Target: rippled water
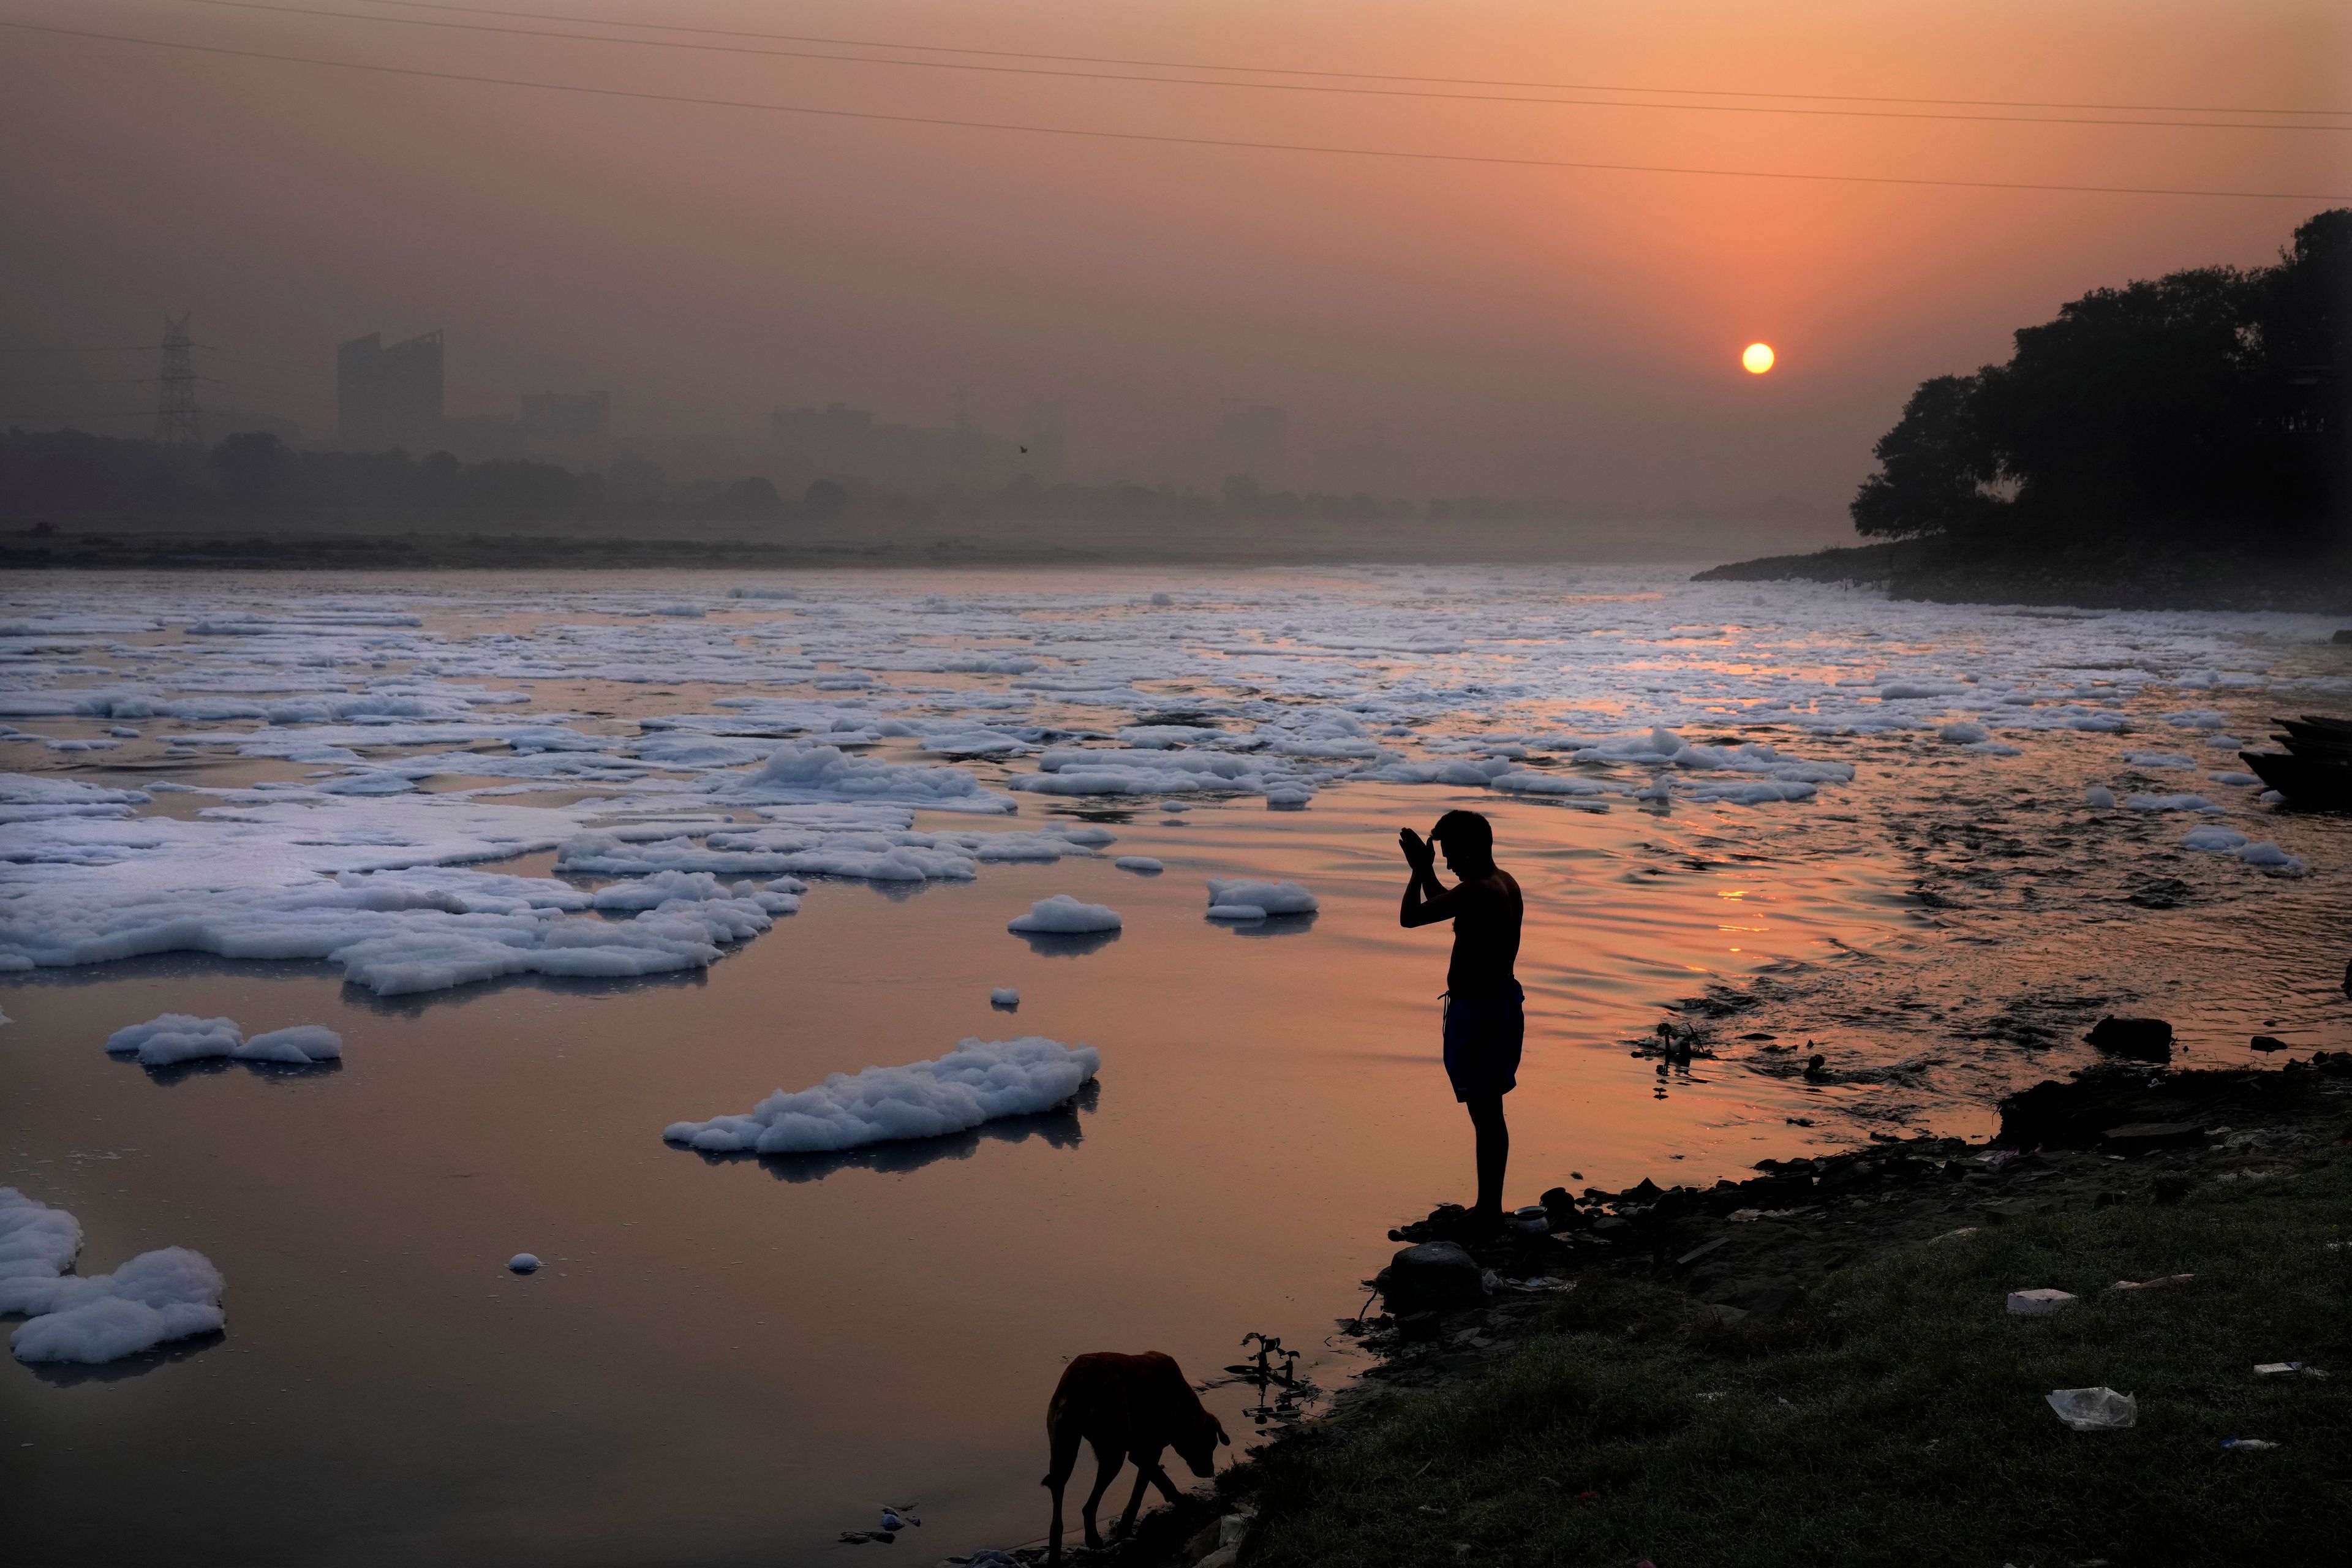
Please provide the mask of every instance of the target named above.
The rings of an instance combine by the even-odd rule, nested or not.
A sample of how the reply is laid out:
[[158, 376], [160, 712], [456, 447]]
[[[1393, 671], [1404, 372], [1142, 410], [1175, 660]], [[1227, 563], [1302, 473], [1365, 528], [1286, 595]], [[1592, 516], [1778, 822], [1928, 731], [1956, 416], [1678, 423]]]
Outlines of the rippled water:
[[[2245, 1061], [2250, 1033], [2343, 1047], [2347, 823], [2278, 812], [2207, 776], [2235, 763], [2208, 735], [2260, 738], [2270, 712], [2346, 706], [2352, 655], [2292, 617], [2037, 616], [1566, 569], [1495, 573], [806, 574], [791, 600], [729, 600], [730, 580], [692, 577], [47, 578], [14, 585], [0, 628], [1, 768], [119, 789], [193, 784], [93, 823], [265, 821], [256, 858], [357, 853], [351, 816], [327, 848], [294, 841], [356, 800], [319, 787], [404, 766], [424, 794], [562, 813], [768, 820], [710, 797], [756, 763], [637, 768], [626, 749], [730, 696], [798, 700], [929, 732], [984, 723], [1108, 752], [1118, 728], [1188, 711], [1255, 741], [1255, 792], [1149, 798], [1013, 792], [1006, 816], [916, 810], [916, 832], [1108, 826], [1108, 851], [911, 885], [814, 878], [802, 909], [704, 968], [603, 982], [528, 975], [395, 996], [346, 983], [342, 963], [177, 953], [20, 971], [0, 987], [0, 1179], [80, 1216], [88, 1272], [165, 1244], [204, 1250], [229, 1279], [226, 1336], [82, 1375], [0, 1374], [9, 1505], [0, 1528], [30, 1562], [815, 1562], [886, 1502], [920, 1501], [919, 1559], [1034, 1538], [1044, 1524], [1042, 1409], [1065, 1357], [1090, 1349], [1164, 1349], [1205, 1379], [1255, 1330], [1303, 1346], [1327, 1387], [1349, 1375], [1340, 1320], [1389, 1252], [1385, 1226], [1467, 1189], [1467, 1128], [1434, 1060], [1444, 936], [1397, 929], [1395, 832], [1459, 805], [1487, 811], [1528, 899], [1529, 1050], [1512, 1113], [1515, 1202], [1557, 1182], [1711, 1181], [1769, 1156], [1916, 1128], [1982, 1133], [2001, 1089], [2086, 1062], [2081, 1027], [2110, 1010], [2171, 1017], [2191, 1062]], [[660, 1131], [844, 1070], [933, 1058], [961, 1038], [1033, 1033], [1102, 1050], [1101, 1079], [1070, 1109], [949, 1139], [797, 1161], [706, 1158], [662, 1143]], [[167, 1011], [338, 1028], [345, 1065], [320, 1075], [209, 1065], [153, 1074], [101, 1053], [109, 1032]], [[1685, 798], [1638, 801], [1660, 764], [1571, 754], [1664, 723], [1705, 746], [1749, 742], [1855, 772], [1803, 800], [1706, 805], [1689, 786], [1770, 775], [1670, 767]], [[254, 705], [404, 689], [446, 710], [331, 738], [352, 760], [310, 763], [331, 715], [39, 713], [61, 693], [131, 691]], [[119, 896], [106, 877], [171, 878], [168, 850], [79, 870], [40, 818], [1, 826], [0, 901]], [[1605, 784], [1591, 796], [1370, 779], [1395, 763], [1475, 756], [1521, 747], [1533, 773]], [[1322, 899], [1313, 918], [1237, 929], [1203, 921], [1207, 877], [1293, 877]], [[1118, 908], [1125, 929], [1092, 951], [1034, 947], [1003, 929], [1029, 902], [1060, 891]], [[614, 739], [613, 777], [532, 775], [497, 729], [530, 723]], [[2290, 876], [2180, 847], [2207, 815], [2304, 861]], [[1671, 1007], [1717, 1054], [1667, 1073], [1631, 1049]], [[2205, 795], [2216, 814], [2090, 808], [2087, 784]], [[1040, 769], [1036, 750], [958, 763], [989, 793]], [[943, 768], [916, 736], [871, 735], [854, 752]], [[1940, 727], [1979, 720], [2017, 755], [1968, 752]], [[538, 848], [477, 870], [549, 879], [558, 858]], [[1832, 1071], [1809, 1084], [1784, 1047], [1811, 1039]], [[1228, 1387], [1207, 1397], [1239, 1434], [1249, 1396]], [[550, 1263], [526, 1280], [500, 1267], [520, 1248]], [[1307, 808], [1270, 811], [1265, 791], [1296, 784]], [[1128, 853], [1162, 860], [1155, 879], [1113, 868]], [[952, 670], [980, 653], [1033, 668]]]

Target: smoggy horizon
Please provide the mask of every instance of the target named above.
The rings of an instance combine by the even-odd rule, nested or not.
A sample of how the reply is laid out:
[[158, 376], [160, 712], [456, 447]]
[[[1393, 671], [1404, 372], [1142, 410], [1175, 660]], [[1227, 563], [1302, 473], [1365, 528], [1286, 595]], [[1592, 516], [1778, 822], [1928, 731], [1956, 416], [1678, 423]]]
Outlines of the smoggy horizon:
[[[1136, 478], [1237, 402], [1286, 409], [1295, 482], [1311, 486], [1317, 453], [1382, 436], [1414, 457], [1424, 492], [1567, 495], [1602, 508], [1843, 506], [1913, 384], [2007, 356], [2011, 334], [2089, 289], [2193, 266], [2267, 264], [2298, 222], [2352, 192], [2352, 112], [2343, 88], [2352, 24], [2326, 5], [1788, 5], [1766, 14], [1713, 0], [1663, 14], [1543, 4], [1295, 3], [1080, 7], [1048, 0], [989, 5], [492, 0], [471, 3], [0, 0], [0, 124], [21, 153], [0, 174], [12, 241], [0, 259], [0, 333], [85, 350], [91, 378], [152, 376], [152, 358], [104, 351], [153, 342], [163, 313], [193, 312], [214, 400], [333, 432], [336, 342], [444, 330], [450, 415], [511, 415], [522, 392], [608, 389], [618, 434], [766, 443], [771, 410], [845, 403], [906, 424], [950, 424], [963, 386], [973, 420], [1009, 434], [1036, 399], [1066, 401], [1069, 478]], [[2291, 194], [2294, 199], [1982, 188], [1534, 166], [1527, 160], [2015, 184]], [[1154, 137], [1445, 154], [1451, 161], [1177, 143]], [[869, 115], [1118, 133], [1120, 139], [919, 123]], [[109, 34], [247, 53], [194, 53], [26, 28]], [[1743, 372], [1741, 349], [1773, 344], [1769, 374]], [[33, 416], [40, 389], [20, 383], [10, 407]], [[362, 72], [255, 53], [388, 67]]]

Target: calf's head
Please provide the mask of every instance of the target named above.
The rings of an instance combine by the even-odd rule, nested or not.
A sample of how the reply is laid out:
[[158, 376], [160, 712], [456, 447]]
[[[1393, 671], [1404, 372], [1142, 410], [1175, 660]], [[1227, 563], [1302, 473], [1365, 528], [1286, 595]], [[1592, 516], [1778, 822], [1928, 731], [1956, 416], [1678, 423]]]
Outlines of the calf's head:
[[1183, 1430], [1171, 1444], [1196, 1477], [1208, 1478], [1213, 1476], [1216, 1447], [1231, 1443], [1219, 1420], [1196, 1404], [1192, 1420], [1187, 1422]]

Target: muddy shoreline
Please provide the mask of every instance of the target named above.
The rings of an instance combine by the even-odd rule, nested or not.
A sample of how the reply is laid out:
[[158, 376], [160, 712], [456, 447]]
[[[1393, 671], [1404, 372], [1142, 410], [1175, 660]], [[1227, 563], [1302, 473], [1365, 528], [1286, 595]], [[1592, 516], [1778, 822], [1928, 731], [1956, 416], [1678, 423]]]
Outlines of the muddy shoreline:
[[[1471, 1385], [1555, 1326], [1558, 1304], [1608, 1279], [1638, 1280], [1671, 1289], [1689, 1320], [1704, 1328], [1768, 1325], [1804, 1314], [1811, 1290], [1830, 1272], [1899, 1248], [1945, 1244], [2036, 1216], [2136, 1205], [2179, 1205], [2202, 1186], [2276, 1181], [2281, 1160], [2352, 1139], [2352, 1052], [2322, 1051], [2261, 1068], [2180, 1070], [2131, 1060], [2105, 1061], [2065, 1080], [2049, 1079], [2002, 1100], [2000, 1131], [1983, 1143], [1940, 1137], [1885, 1138], [1870, 1147], [1818, 1157], [1760, 1161], [1755, 1177], [1703, 1188], [1641, 1183], [1621, 1191], [1552, 1189], [1497, 1233], [1470, 1234], [1454, 1205], [1390, 1231], [1397, 1258], [1366, 1287], [1380, 1293], [1361, 1319], [1339, 1324], [1375, 1361], [1328, 1409], [1276, 1437], [1181, 1506], [1148, 1515], [1132, 1539], [1066, 1553], [1073, 1563], [1118, 1562], [1126, 1568], [1223, 1568], [1253, 1559], [1245, 1538], [1294, 1505], [1284, 1480], [1304, 1451], [1328, 1458], [1377, 1436], [1420, 1394]], [[1007, 1554], [1023, 1563], [1043, 1560], [1042, 1547]], [[1239, 1553], [1221, 1549], [1235, 1533], [1245, 1537]]]
[[2152, 543], [2122, 557], [2111, 551], [2078, 548], [2053, 550], [2034, 539], [1968, 542], [1929, 538], [1830, 548], [1807, 553], [1767, 556], [1715, 566], [1694, 575], [1700, 582], [1806, 581], [1877, 587], [1895, 599], [1951, 604], [1997, 604], [2088, 609], [2200, 610], [2352, 615], [2352, 559], [2341, 552], [2304, 560], [2199, 545]]

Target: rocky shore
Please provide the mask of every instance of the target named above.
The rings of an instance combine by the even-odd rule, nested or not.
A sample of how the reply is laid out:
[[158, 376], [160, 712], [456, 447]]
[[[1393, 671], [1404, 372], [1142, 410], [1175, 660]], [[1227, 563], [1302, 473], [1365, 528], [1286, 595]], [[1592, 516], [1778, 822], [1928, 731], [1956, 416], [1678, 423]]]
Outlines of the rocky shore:
[[1874, 587], [1899, 600], [2087, 608], [2255, 611], [2352, 616], [2352, 556], [2283, 559], [2217, 545], [2151, 542], [2128, 552], [2053, 547], [2035, 540], [1959, 541], [1928, 537], [1734, 562], [1697, 573], [1694, 582], [1807, 581]]
[[[1605, 1457], [1619, 1431], [1666, 1430], [1695, 1407], [1719, 1423], [1740, 1418], [1735, 1401], [1742, 1379], [1760, 1379], [1746, 1416], [1766, 1431], [1833, 1406], [1865, 1407], [1880, 1394], [1854, 1366], [1824, 1363], [1823, 1347], [1843, 1338], [1874, 1268], [1965, 1270], [1977, 1261], [2078, 1257], [2089, 1270], [2107, 1267], [2084, 1239], [2114, 1230], [2150, 1277], [2100, 1282], [2102, 1294], [2160, 1292], [2201, 1325], [2217, 1310], [2240, 1314], [2249, 1340], [2238, 1359], [2268, 1355], [2254, 1313], [2196, 1295], [2198, 1274], [2157, 1259], [2189, 1256], [2149, 1238], [2230, 1233], [2254, 1249], [2315, 1251], [2278, 1227], [2318, 1224], [2330, 1235], [2325, 1321], [2342, 1319], [2345, 1191], [2296, 1174], [2352, 1170], [2352, 1052], [2325, 1052], [2270, 1068], [2183, 1072], [2126, 1059], [2034, 1087], [2002, 1101], [2000, 1131], [1986, 1143], [1913, 1137], [1827, 1157], [1761, 1161], [1755, 1177], [1703, 1187], [1554, 1188], [1496, 1231], [1476, 1232], [1452, 1205], [1390, 1232], [1399, 1250], [1373, 1280], [1378, 1301], [1341, 1326], [1375, 1361], [1328, 1414], [1279, 1436], [1181, 1507], [1150, 1515], [1133, 1539], [1071, 1561], [1118, 1562], [1124, 1568], [1340, 1562], [1636, 1561], [1604, 1550], [1612, 1463], [1628, 1495], [1651, 1478]], [[1814, 1561], [1971, 1561], [1966, 1553], [1839, 1544], [1825, 1535]], [[2352, 1450], [2301, 1456], [2333, 1479], [2313, 1518], [2347, 1515]], [[1865, 1445], [1915, 1446], [1933, 1464], [1944, 1437], [1916, 1444], [1905, 1411], [1878, 1431], [1849, 1415], [1836, 1421]], [[2232, 1537], [2186, 1544], [2172, 1562], [2243, 1562], [2260, 1542]], [[1648, 1347], [1636, 1383], [1609, 1395], [1607, 1357], [1622, 1343]], [[2002, 1332], [1997, 1288], [1955, 1293], [1975, 1332], [1988, 1312]], [[1593, 1550], [1532, 1549], [1538, 1526], [1591, 1531]], [[1693, 1561], [1783, 1561], [1759, 1542], [1752, 1555], [1656, 1552], [1658, 1568]], [[2054, 1527], [2043, 1563], [2100, 1561]], [[1719, 1369], [1726, 1392], [1665, 1387], [1692, 1366]], [[1622, 1528], [1634, 1544], [1673, 1532], [1654, 1510]], [[1524, 1448], [1566, 1459], [1494, 1466], [1484, 1447]], [[2042, 1442], [2073, 1436], [2027, 1411], [2025, 1430]], [[2210, 1290], [2261, 1289], [2261, 1281], [2206, 1274]], [[1943, 1462], [1965, 1467], [1969, 1441], [1955, 1432]], [[2194, 1396], [2226, 1413], [2238, 1394], [2200, 1390]], [[2247, 1531], [2222, 1511], [2211, 1527], [2222, 1536]], [[1788, 1387], [1775, 1406], [1761, 1405], [1761, 1387]], [[1494, 1547], [1497, 1529], [1530, 1548]], [[1712, 1498], [1722, 1478], [1692, 1477]], [[1388, 1473], [1423, 1453], [1419, 1469]]]
[[1381, 1358], [1365, 1375], [1375, 1385], [1427, 1386], [1490, 1362], [1545, 1319], [1547, 1296], [1591, 1271], [1639, 1275], [1672, 1285], [1693, 1314], [1726, 1323], [1779, 1318], [1799, 1308], [1821, 1275], [1885, 1248], [1960, 1236], [2030, 1216], [2127, 1203], [2176, 1204], [2203, 1180], [2238, 1180], [2237, 1171], [2352, 1127], [2352, 1052], [2322, 1052], [2279, 1068], [2174, 1072], [2121, 1064], [2104, 1065], [2065, 1082], [2047, 1081], [2002, 1101], [2000, 1131], [1984, 1146], [1952, 1139], [1887, 1140], [1872, 1148], [1823, 1157], [1761, 1162], [1758, 1177], [1706, 1187], [1659, 1187], [1648, 1180], [1622, 1192], [1552, 1190], [1493, 1236], [1465, 1236], [1462, 1210], [1449, 1205], [1390, 1234], [1406, 1245], [1377, 1279], [1391, 1310], [1365, 1321], [1364, 1340]]

